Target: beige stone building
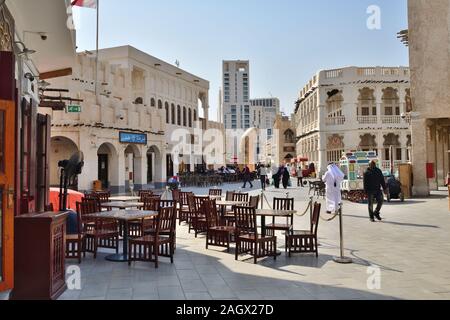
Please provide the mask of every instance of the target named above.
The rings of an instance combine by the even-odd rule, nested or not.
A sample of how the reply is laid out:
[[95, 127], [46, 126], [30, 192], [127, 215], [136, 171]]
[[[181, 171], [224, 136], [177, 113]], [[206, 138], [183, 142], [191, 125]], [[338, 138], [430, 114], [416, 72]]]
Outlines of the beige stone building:
[[389, 170], [391, 166], [409, 162], [410, 158], [411, 137], [410, 120], [407, 114], [410, 104], [409, 69], [405, 67], [348, 67], [344, 68], [319, 71], [300, 91], [295, 112], [296, 133], [298, 138], [297, 147], [297, 156], [308, 159], [309, 163], [314, 163], [317, 171], [321, 173], [325, 171], [329, 162], [339, 162], [343, 153], [354, 150], [369, 151], [376, 151], [380, 159], [384, 170]]
[[[98, 70], [98, 99], [95, 94], [95, 54], [87, 53], [79, 53], [73, 68], [73, 75], [51, 80], [52, 88], [66, 88], [70, 90], [72, 97], [82, 99], [80, 112], [72, 112], [68, 109], [50, 112], [52, 117], [51, 167], [55, 168], [59, 160], [66, 159], [77, 150], [83, 151], [85, 158], [84, 174], [79, 178], [78, 185], [79, 190], [91, 190], [94, 179], [102, 181], [103, 186], [115, 193], [122, 193], [130, 191], [130, 185], [136, 190], [141, 188], [160, 187], [167, 183], [167, 178], [184, 170], [193, 171], [200, 166], [206, 166], [204, 154], [205, 142], [203, 135], [209, 124], [208, 116], [209, 102], [209, 82], [188, 72], [129, 46], [100, 50]], [[52, 171], [51, 184], [58, 185], [57, 171]], [[215, 142], [220, 148], [222, 142], [219, 140]], [[216, 152], [213, 147], [209, 152]]]
[[449, 169], [450, 156], [449, 152], [450, 148], [449, 142], [450, 126], [450, 0], [408, 0], [409, 18], [409, 42], [411, 75], [412, 115], [413, 165], [414, 180], [413, 193], [417, 196], [424, 196], [429, 195], [430, 191], [444, 185]]
[[273, 124], [273, 136], [267, 140], [265, 145], [263, 163], [277, 166], [286, 163], [290, 163], [292, 159], [296, 158], [296, 143], [295, 126], [292, 120], [294, 118], [278, 114], [277, 115]]

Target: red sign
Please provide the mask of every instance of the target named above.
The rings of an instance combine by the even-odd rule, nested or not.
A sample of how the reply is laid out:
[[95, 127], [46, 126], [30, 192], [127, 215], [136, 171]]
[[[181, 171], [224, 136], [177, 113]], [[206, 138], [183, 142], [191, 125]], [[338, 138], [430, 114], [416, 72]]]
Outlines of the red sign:
[[435, 172], [434, 163], [428, 163], [426, 164], [426, 168], [427, 178], [430, 179], [434, 179], [435, 177]]

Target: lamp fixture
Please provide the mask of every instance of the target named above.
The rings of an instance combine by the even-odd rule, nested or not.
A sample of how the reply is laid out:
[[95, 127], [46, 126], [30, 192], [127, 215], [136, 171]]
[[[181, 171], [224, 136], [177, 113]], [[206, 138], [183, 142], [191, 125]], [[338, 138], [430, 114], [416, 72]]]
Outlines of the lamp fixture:
[[36, 53], [36, 50], [34, 50], [27, 48], [25, 44], [21, 41], [15, 41], [16, 44], [21, 44], [23, 48], [18, 54], [19, 56], [28, 55]]

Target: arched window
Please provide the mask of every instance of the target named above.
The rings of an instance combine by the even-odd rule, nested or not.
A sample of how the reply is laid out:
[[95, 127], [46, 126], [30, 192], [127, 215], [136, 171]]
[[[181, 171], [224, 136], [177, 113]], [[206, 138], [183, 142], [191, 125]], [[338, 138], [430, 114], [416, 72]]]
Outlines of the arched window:
[[294, 135], [295, 136], [293, 131], [289, 129], [290, 130], [285, 131], [284, 135], [285, 137], [285, 143], [295, 143], [295, 139]]
[[153, 98], [151, 98], [151, 107], [155, 107], [156, 106], [155, 101], [155, 99]]
[[188, 113], [189, 127], [192, 127], [192, 111], [193, 110], [189, 109]]
[[158, 109], [163, 109], [163, 104], [161, 100], [158, 100]]
[[177, 125], [181, 126], [181, 108], [178, 104], [177, 107]]
[[174, 126], [176, 123], [176, 118], [175, 109], [175, 105], [173, 104], [171, 104], [171, 122]]
[[185, 126], [186, 128], [187, 124], [187, 112], [186, 107], [183, 107], [183, 126]]
[[169, 105], [166, 101], [165, 105], [166, 117], [166, 123], [169, 124], [170, 122], [170, 114], [169, 109]]

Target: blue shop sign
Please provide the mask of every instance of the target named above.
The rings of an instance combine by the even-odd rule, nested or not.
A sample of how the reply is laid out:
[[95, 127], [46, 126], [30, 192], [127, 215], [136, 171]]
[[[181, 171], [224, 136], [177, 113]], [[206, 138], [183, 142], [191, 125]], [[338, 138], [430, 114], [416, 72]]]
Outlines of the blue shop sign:
[[142, 134], [125, 132], [120, 132], [119, 135], [119, 139], [120, 143], [142, 144], [146, 145], [147, 143], [147, 136], [146, 134]]

